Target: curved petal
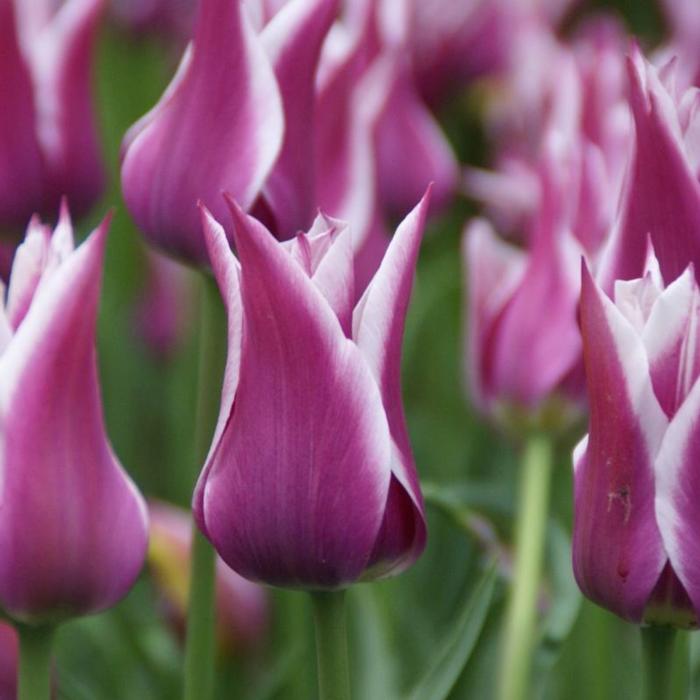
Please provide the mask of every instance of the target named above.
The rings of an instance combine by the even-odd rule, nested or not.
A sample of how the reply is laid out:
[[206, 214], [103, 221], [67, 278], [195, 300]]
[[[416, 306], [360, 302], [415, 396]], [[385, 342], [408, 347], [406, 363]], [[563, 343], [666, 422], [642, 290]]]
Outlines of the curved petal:
[[628, 65], [632, 93], [631, 100], [636, 130], [635, 151], [627, 179], [620, 218], [611, 239], [601, 266], [600, 279], [604, 289], [610, 290], [615, 279], [634, 279], [643, 275], [647, 235], [651, 237], [665, 283], [669, 283], [682, 274], [689, 261], [700, 266], [700, 185], [690, 167], [681, 139], [678, 117], [669, 95], [659, 82], [652, 67], [647, 65], [639, 54], [635, 54]]
[[230, 418], [239, 380], [243, 324], [243, 309], [240, 285], [240, 266], [232, 252], [223, 227], [204, 206], [200, 205], [204, 237], [213, 271], [223, 299], [227, 314], [227, 356], [224, 375], [220, 408], [211, 446], [201, 473], [196, 485], [193, 497], [193, 513], [198, 525], [203, 532], [207, 533], [203, 507], [204, 489], [212, 463], [213, 458], [226, 425]]
[[686, 399], [669, 424], [655, 462], [656, 480], [656, 515], [666, 551], [674, 571], [686, 590], [694, 607], [696, 616], [700, 617], [700, 542], [696, 534], [700, 531], [700, 515], [697, 505], [700, 494], [700, 416], [700, 382], [696, 382]]
[[147, 519], [144, 501], [115, 458], [105, 434], [98, 383], [94, 337], [106, 229], [106, 222], [38, 289], [31, 307], [0, 362], [0, 455], [0, 604], [15, 618], [36, 622], [92, 612], [111, 606], [127, 592], [142, 567], [147, 545]]
[[383, 546], [376, 547], [371, 560], [372, 567], [385, 573], [395, 573], [410, 566], [422, 552], [426, 542], [426, 525], [423, 510], [423, 501], [406, 425], [401, 392], [401, 350], [405, 320], [414, 279], [417, 260], [430, 200], [430, 188], [421, 201], [399, 226], [375, 275], [357, 306], [353, 320], [353, 337], [368, 363], [381, 390], [383, 402], [395, 447], [391, 466], [393, 478], [379, 541]]
[[196, 203], [201, 199], [219, 221], [228, 214], [220, 192], [228, 191], [247, 209], [255, 200], [279, 153], [284, 127], [280, 95], [273, 72], [260, 40], [250, 25], [241, 2], [225, 0], [202, 0], [191, 60], [186, 60], [160, 103], [128, 137], [123, 155], [122, 186], [126, 203], [137, 224], [151, 241], [174, 254], [196, 263], [204, 263], [207, 258]]
[[320, 588], [341, 586], [358, 578], [367, 564], [380, 527], [390, 482], [390, 436], [379, 390], [358, 348], [344, 336], [337, 318], [314, 284], [287, 251], [263, 227], [234, 209], [235, 240], [241, 262], [244, 326], [240, 378], [233, 412], [220, 441], [204, 486], [203, 507], [206, 531], [223, 559], [243, 576], [277, 585]]
[[653, 393], [645, 351], [641, 339], [615, 306], [596, 286], [584, 264], [581, 303], [581, 321], [590, 410], [590, 425], [587, 445], [579, 449], [574, 484], [575, 513], [573, 535], [573, 562], [575, 577], [583, 593], [595, 602], [634, 622], [640, 622], [646, 605], [667, 560], [654, 512], [654, 460], [667, 425], [667, 420]]
[[323, 42], [337, 12], [338, 0], [294, 0], [285, 5], [262, 31], [261, 39], [273, 66], [280, 89], [284, 108], [285, 124], [284, 139], [279, 157], [265, 184], [264, 196], [275, 218], [277, 237], [285, 239], [309, 227], [315, 208], [314, 133], [315, 87], [316, 70]]
[[62, 197], [66, 197], [75, 216], [83, 216], [102, 194], [106, 183], [92, 91], [93, 77], [93, 51], [105, 0], [70, 0], [63, 4], [39, 36], [35, 38], [34, 68], [38, 134], [47, 167], [47, 188], [45, 206], [50, 213], [56, 210]]
[[16, 233], [23, 230], [32, 214], [42, 206], [44, 189], [44, 168], [35, 129], [36, 116], [31, 75], [20, 50], [13, 7], [13, 0], [0, 0], [0, 103], [2, 107], [0, 111], [0, 229]]

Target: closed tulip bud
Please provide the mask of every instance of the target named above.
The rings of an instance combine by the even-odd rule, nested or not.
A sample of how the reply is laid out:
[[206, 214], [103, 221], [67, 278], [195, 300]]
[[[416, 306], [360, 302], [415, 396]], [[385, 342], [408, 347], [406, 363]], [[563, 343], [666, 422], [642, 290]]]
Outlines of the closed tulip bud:
[[656, 258], [651, 253], [644, 278], [616, 282], [612, 300], [601, 290], [584, 265], [581, 298], [581, 326], [590, 410], [589, 432], [574, 453], [575, 513], [573, 539], [573, 561], [576, 580], [587, 597], [629, 621], [696, 627], [700, 605], [700, 518], [697, 511], [700, 429], [700, 296], [692, 265], [665, 288]]
[[[148, 562], [160, 592], [166, 599], [178, 628], [184, 632], [189, 589], [190, 553], [192, 528], [189, 513], [177, 507], [161, 502], [149, 502], [150, 524], [150, 540]], [[227, 651], [242, 651], [253, 648], [261, 641], [266, 628], [268, 612], [267, 596], [263, 588], [243, 578], [227, 567], [221, 559], [217, 559], [216, 570], [216, 583], [217, 635], [221, 648]]]
[[194, 41], [186, 52], [175, 77], [158, 104], [128, 131], [122, 147], [122, 188], [127, 207], [148, 240], [165, 251], [194, 264], [206, 264], [207, 254], [200, 227], [197, 201], [202, 200], [219, 218], [225, 214], [220, 192], [229, 191], [248, 209], [256, 200], [268, 175], [278, 156], [282, 142], [284, 123], [280, 94], [273, 70], [262, 43], [249, 21], [241, 0], [202, 0]]
[[411, 565], [424, 549], [426, 534], [422, 498], [410, 447], [401, 400], [400, 377], [401, 338], [428, 201], [427, 195], [397, 229], [377, 272], [360, 301], [355, 305], [353, 258], [349, 226], [320, 215], [309, 232], [287, 243], [278, 243], [263, 226], [233, 205], [235, 240], [241, 265], [231, 253], [221, 226], [205, 211], [202, 222], [214, 270], [227, 307], [229, 321], [228, 354], [220, 414], [212, 447], [194, 496], [195, 519], [225, 561], [244, 577], [274, 585], [319, 589], [339, 588], [356, 581], [395, 574]]
[[58, 211], [60, 200], [65, 196], [75, 214], [85, 214], [103, 192], [104, 177], [91, 94], [92, 48], [103, 4], [102, 0], [65, 0], [59, 3], [48, 0], [0, 0], [0, 121], [0, 232], [13, 234], [23, 230], [33, 212], [41, 211], [53, 216]]
[[2, 469], [0, 488], [0, 606], [14, 618], [31, 623], [50, 622], [107, 608], [117, 602], [130, 589], [144, 562], [147, 540], [147, 519], [144, 501], [119, 464], [106, 437], [100, 400], [95, 345], [95, 331], [107, 221], [102, 224], [79, 248], [73, 250], [72, 225], [65, 209], [54, 233], [33, 219], [24, 243], [19, 247], [13, 267], [5, 306], [0, 314], [0, 458]]

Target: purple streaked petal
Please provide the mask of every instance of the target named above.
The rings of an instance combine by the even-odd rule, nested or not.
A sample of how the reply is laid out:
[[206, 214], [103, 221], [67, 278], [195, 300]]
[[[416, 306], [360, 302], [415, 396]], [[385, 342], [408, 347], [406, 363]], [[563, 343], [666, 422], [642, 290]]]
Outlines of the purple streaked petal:
[[640, 622], [647, 602], [667, 560], [654, 512], [654, 460], [667, 425], [667, 420], [652, 390], [645, 350], [640, 337], [611, 301], [596, 286], [584, 264], [581, 299], [581, 321], [590, 408], [590, 424], [587, 445], [578, 448], [574, 484], [575, 513], [573, 536], [573, 565], [577, 582], [587, 597], [633, 622]]
[[235, 240], [242, 266], [244, 325], [240, 378], [234, 409], [218, 446], [204, 487], [203, 508], [206, 531], [225, 562], [244, 576], [274, 584], [323, 588], [342, 586], [358, 578], [367, 565], [381, 525], [390, 482], [390, 435], [379, 389], [360, 351], [345, 335], [331, 308], [316, 286], [284, 248], [238, 209], [233, 209]]

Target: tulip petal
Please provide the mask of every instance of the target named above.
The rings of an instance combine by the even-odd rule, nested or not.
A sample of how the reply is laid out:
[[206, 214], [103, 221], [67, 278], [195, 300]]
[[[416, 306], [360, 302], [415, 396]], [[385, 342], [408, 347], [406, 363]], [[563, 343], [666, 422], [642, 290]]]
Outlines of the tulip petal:
[[281, 99], [273, 71], [260, 40], [250, 25], [241, 2], [237, 0], [203, 0], [191, 58], [186, 60], [158, 106], [127, 136], [122, 167], [122, 181], [125, 200], [138, 225], [153, 242], [175, 254], [200, 264], [207, 260], [196, 203], [200, 198], [218, 221], [228, 215], [220, 192], [229, 191], [247, 210], [256, 198], [279, 153], [284, 127]]
[[656, 459], [656, 515], [666, 551], [673, 569], [689, 596], [697, 616], [700, 616], [700, 543], [697, 536], [700, 526], [700, 516], [697, 505], [700, 494], [700, 475], [697, 466], [700, 461], [700, 382], [696, 382], [686, 399], [670, 422]]
[[587, 445], [578, 450], [574, 484], [575, 512], [573, 539], [573, 563], [575, 576], [581, 589], [587, 597], [633, 622], [641, 622], [645, 606], [667, 560], [654, 513], [654, 460], [667, 425], [666, 417], [653, 393], [644, 346], [639, 336], [615, 306], [596, 286], [584, 264], [581, 299], [581, 321], [590, 408], [590, 427]]
[[306, 230], [311, 222], [315, 204], [314, 147], [315, 78], [321, 47], [337, 11], [338, 0], [291, 0], [279, 11], [262, 32], [261, 40], [272, 63], [281, 92], [285, 118], [285, 133], [280, 155], [265, 184], [264, 196], [275, 217], [277, 237], [284, 239], [290, 237], [300, 230]]
[[240, 266], [232, 252], [223, 227], [206, 208], [200, 204], [204, 237], [208, 249], [213, 271], [223, 299], [227, 314], [227, 355], [219, 414], [210, 449], [201, 474], [197, 482], [193, 498], [193, 513], [198, 525], [202, 531], [206, 533], [206, 525], [203, 513], [203, 498], [205, 485], [212, 463], [213, 458], [226, 425], [230, 418], [239, 380], [243, 323], [243, 310], [240, 286]]
[[492, 345], [495, 325], [509, 299], [521, 282], [527, 259], [525, 254], [519, 249], [502, 241], [495, 233], [489, 222], [477, 218], [468, 224], [463, 235], [463, 264], [467, 280], [466, 305], [468, 312], [468, 323], [466, 361], [465, 372], [472, 398], [482, 411], [487, 411], [494, 394], [492, 367], [494, 352]]
[[[423, 510], [423, 502], [405, 420], [401, 391], [401, 350], [405, 320], [414, 279], [417, 260], [430, 200], [430, 188], [421, 201], [399, 226], [375, 275], [357, 306], [353, 321], [353, 335], [358, 346], [367, 360], [382, 393], [384, 405], [395, 447], [391, 464], [393, 478], [382, 531], [379, 537], [380, 546], [375, 549], [371, 562], [376, 569], [375, 573], [396, 573], [410, 566], [422, 552], [426, 539], [426, 525]], [[401, 547], [391, 542], [399, 537]]]
[[203, 509], [206, 531], [224, 560], [241, 575], [274, 584], [325, 588], [340, 586], [358, 578], [367, 563], [380, 527], [390, 482], [390, 436], [379, 390], [358, 348], [345, 337], [334, 313], [320, 292], [292, 257], [264, 228], [234, 208], [235, 240], [242, 266], [244, 326], [240, 379], [232, 415], [219, 443], [204, 487]]
[[36, 119], [32, 82], [30, 72], [20, 51], [12, 0], [0, 0], [0, 105], [0, 196], [0, 229], [22, 229], [27, 223], [37, 204], [43, 202], [43, 164], [34, 126]]
[[94, 336], [107, 221], [37, 290], [32, 306], [0, 361], [0, 420], [3, 426], [2, 467], [0, 474], [0, 604], [14, 617], [29, 621], [45, 621], [104, 609], [119, 600], [133, 583], [143, 563], [147, 541], [147, 519], [144, 501], [117, 461], [106, 438], [99, 393]]

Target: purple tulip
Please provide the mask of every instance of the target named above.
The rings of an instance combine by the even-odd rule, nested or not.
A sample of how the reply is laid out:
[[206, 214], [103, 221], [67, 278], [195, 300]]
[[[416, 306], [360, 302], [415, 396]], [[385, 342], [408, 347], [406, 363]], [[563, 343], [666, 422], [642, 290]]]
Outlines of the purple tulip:
[[427, 195], [399, 227], [378, 270], [359, 303], [355, 304], [353, 258], [349, 226], [319, 214], [311, 230], [286, 243], [277, 243], [263, 226], [232, 205], [235, 239], [241, 266], [229, 249], [222, 227], [205, 210], [203, 224], [212, 262], [229, 314], [229, 349], [220, 416], [211, 450], [196, 490], [193, 509], [198, 523], [226, 563], [245, 577], [275, 585], [311, 588], [338, 588], [355, 581], [396, 574], [411, 565], [425, 548], [426, 530], [421, 493], [409, 443], [401, 399], [400, 378], [401, 339], [428, 202]]
[[177, 74], [157, 105], [128, 131], [123, 144], [122, 184], [125, 201], [138, 226], [153, 244], [187, 261], [202, 264], [208, 259], [200, 228], [197, 202], [200, 198], [221, 218], [224, 213], [220, 192], [229, 190], [246, 209], [253, 204], [277, 158], [282, 144], [284, 121], [279, 88], [263, 45], [251, 24], [240, 0], [202, 0], [194, 41], [184, 56]]
[[179, 42], [188, 38], [191, 34], [198, 5], [197, 0], [111, 0], [111, 14], [116, 21], [129, 31], [135, 34], [159, 34]]
[[17, 700], [17, 685], [19, 646], [17, 634], [14, 628], [9, 624], [4, 622], [0, 622], [0, 700]]
[[[150, 501], [149, 506], [150, 521], [149, 566], [161, 594], [167, 603], [172, 621], [180, 632], [184, 632], [187, 612], [192, 530], [190, 514], [184, 510], [162, 502]], [[217, 559], [216, 578], [217, 637], [221, 648], [231, 652], [240, 652], [253, 649], [261, 642], [267, 627], [268, 603], [265, 589], [243, 578], [227, 567], [221, 559]]]
[[575, 450], [575, 516], [573, 540], [574, 575], [585, 595], [624, 618], [637, 623], [642, 621], [696, 627], [700, 608], [699, 527], [696, 492], [700, 485], [697, 468], [699, 456], [700, 375], [700, 296], [692, 265], [664, 289], [658, 262], [651, 251], [644, 278], [614, 283], [614, 302], [604, 294], [584, 265], [581, 299], [581, 324], [590, 408], [589, 434]]
[[650, 234], [658, 258], [663, 279], [667, 284], [682, 274], [689, 261], [700, 266], [700, 184], [698, 180], [700, 153], [696, 134], [700, 128], [700, 113], [694, 91], [678, 96], [673, 87], [673, 64], [658, 70], [646, 61], [638, 50], [634, 50], [628, 64], [631, 88], [631, 102], [635, 125], [634, 153], [628, 171], [620, 214], [597, 276], [606, 291], [611, 291], [616, 279], [637, 279], [644, 271], [647, 238]]
[[526, 250], [500, 240], [489, 223], [479, 219], [471, 222], [465, 230], [463, 254], [467, 286], [467, 375], [473, 399], [482, 412], [500, 421], [510, 422], [515, 413], [537, 418], [557, 397], [573, 408], [581, 401], [577, 379], [581, 348], [576, 312], [579, 294], [578, 267], [582, 249], [570, 231], [570, 214], [567, 210], [566, 179], [560, 174], [561, 164], [549, 157], [541, 167], [539, 175], [542, 196]]
[[67, 0], [57, 3], [50, 0], [0, 0], [0, 135], [0, 231], [15, 233], [24, 228], [33, 212], [39, 210], [53, 216], [58, 211], [60, 200], [66, 196], [75, 214], [85, 214], [103, 192], [104, 176], [91, 96], [92, 49], [103, 4], [102, 0]]
[[100, 401], [95, 346], [95, 330], [107, 220], [80, 247], [73, 251], [72, 227], [65, 207], [54, 233], [34, 218], [15, 258], [4, 311], [0, 316], [0, 447], [2, 466], [0, 509], [0, 606], [14, 618], [30, 622], [44, 622], [96, 611], [113, 605], [130, 589], [143, 563], [147, 540], [147, 518], [144, 501], [119, 464], [106, 438]]

